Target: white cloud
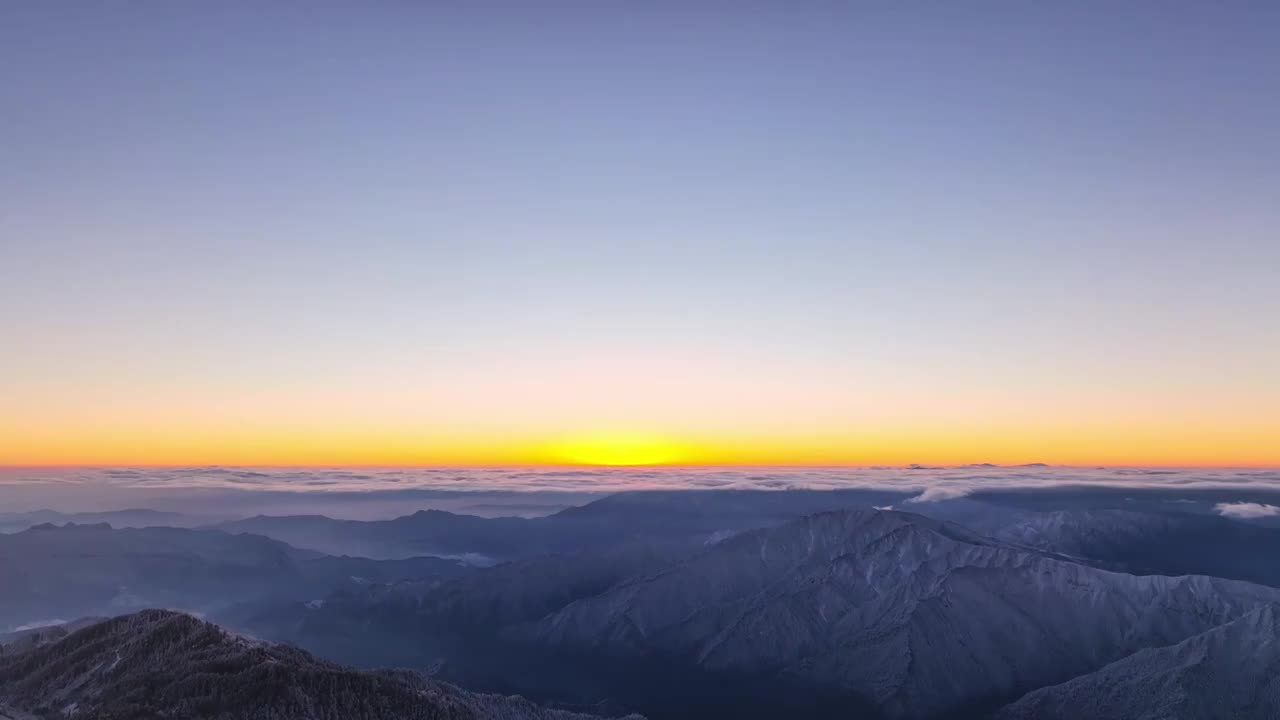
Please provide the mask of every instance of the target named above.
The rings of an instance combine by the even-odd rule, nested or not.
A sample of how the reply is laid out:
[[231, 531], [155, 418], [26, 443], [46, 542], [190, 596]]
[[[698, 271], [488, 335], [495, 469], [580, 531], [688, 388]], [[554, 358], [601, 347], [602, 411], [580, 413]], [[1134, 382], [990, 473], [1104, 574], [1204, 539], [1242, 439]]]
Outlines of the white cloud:
[[1215, 510], [1222, 516], [1243, 519], [1255, 519], [1280, 515], [1280, 506], [1251, 502], [1237, 502], [1233, 503], [1220, 503], [1215, 506]]
[[934, 486], [926, 489], [918, 495], [907, 499], [906, 502], [911, 503], [924, 503], [941, 501], [960, 498], [968, 495], [975, 489], [971, 487], [955, 486]]
[[64, 619], [48, 619], [44, 620], [38, 620], [14, 627], [11, 631], [18, 632], [32, 630], [60, 625], [67, 623], [68, 621]]
[[[426, 508], [481, 515], [539, 515], [570, 505], [580, 505], [604, 494], [633, 490], [738, 489], [770, 490], [801, 489], [862, 489], [888, 493], [878, 502], [904, 509], [922, 509], [920, 505], [993, 491], [1024, 490], [1065, 486], [1168, 490], [1170, 498], [1195, 490], [1227, 490], [1258, 493], [1229, 496], [1279, 506], [1280, 468], [1266, 470], [1066, 467], [956, 467], [926, 470], [883, 466], [838, 468], [639, 467], [635, 468], [344, 468], [0, 468], [0, 510], [9, 511], [144, 507], [203, 515], [215, 508], [219, 516], [322, 514], [348, 519], [386, 519]], [[1266, 517], [1273, 512], [1263, 506], [1253, 509], [1253, 517]], [[1208, 508], [1220, 498], [1195, 500]]]

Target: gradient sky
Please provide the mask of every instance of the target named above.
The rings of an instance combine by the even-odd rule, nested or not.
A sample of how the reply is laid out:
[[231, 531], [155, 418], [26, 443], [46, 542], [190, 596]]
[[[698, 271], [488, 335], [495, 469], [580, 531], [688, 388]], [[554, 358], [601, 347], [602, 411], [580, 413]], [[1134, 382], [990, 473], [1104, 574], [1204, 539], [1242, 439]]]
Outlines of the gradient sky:
[[17, 2], [0, 3], [0, 464], [370, 464], [620, 462], [831, 464], [1006, 462], [1280, 466], [1280, 8], [1262, 3], [875, 3]]

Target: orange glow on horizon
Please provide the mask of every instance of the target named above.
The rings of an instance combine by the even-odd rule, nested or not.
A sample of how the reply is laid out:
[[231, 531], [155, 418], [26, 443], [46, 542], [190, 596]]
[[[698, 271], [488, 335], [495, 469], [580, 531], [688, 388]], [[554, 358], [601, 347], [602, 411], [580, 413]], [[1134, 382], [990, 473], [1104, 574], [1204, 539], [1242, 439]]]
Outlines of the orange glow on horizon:
[[1010, 465], [1039, 462], [1070, 466], [1280, 467], [1280, 451], [1269, 428], [1245, 432], [1208, 431], [1203, 428], [1098, 428], [1084, 431], [1017, 428], [991, 428], [969, 433], [917, 432], [907, 429], [816, 434], [809, 436], [726, 434], [701, 436], [652, 433], [569, 433], [553, 436], [413, 436], [402, 433], [227, 431], [216, 433], [154, 428], [145, 433], [123, 428], [26, 437], [20, 443], [0, 445], [0, 466], [193, 466], [197, 465], [258, 466], [901, 466], [912, 464], [955, 465], [987, 462]]

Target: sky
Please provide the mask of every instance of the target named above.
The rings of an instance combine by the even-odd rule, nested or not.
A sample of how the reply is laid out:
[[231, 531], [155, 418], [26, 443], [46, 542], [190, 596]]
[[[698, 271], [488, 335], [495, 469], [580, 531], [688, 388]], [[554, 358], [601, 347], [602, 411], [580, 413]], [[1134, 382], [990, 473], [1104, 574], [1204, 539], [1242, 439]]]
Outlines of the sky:
[[379, 465], [636, 464], [857, 465], [972, 462], [1134, 465], [1280, 466], [1280, 41], [1280, 8], [1260, 3], [861, 3], [47, 2], [0, 3], [0, 465]]

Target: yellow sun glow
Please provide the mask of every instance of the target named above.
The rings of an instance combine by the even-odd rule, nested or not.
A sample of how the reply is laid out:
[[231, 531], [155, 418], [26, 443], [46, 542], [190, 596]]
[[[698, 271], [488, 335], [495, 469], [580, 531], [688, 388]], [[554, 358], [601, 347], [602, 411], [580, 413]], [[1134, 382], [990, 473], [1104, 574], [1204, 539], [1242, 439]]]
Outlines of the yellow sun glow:
[[682, 458], [679, 449], [671, 443], [657, 437], [627, 434], [604, 434], [574, 438], [566, 441], [554, 449], [553, 454], [561, 461], [573, 464], [621, 466], [668, 464], [677, 462]]

